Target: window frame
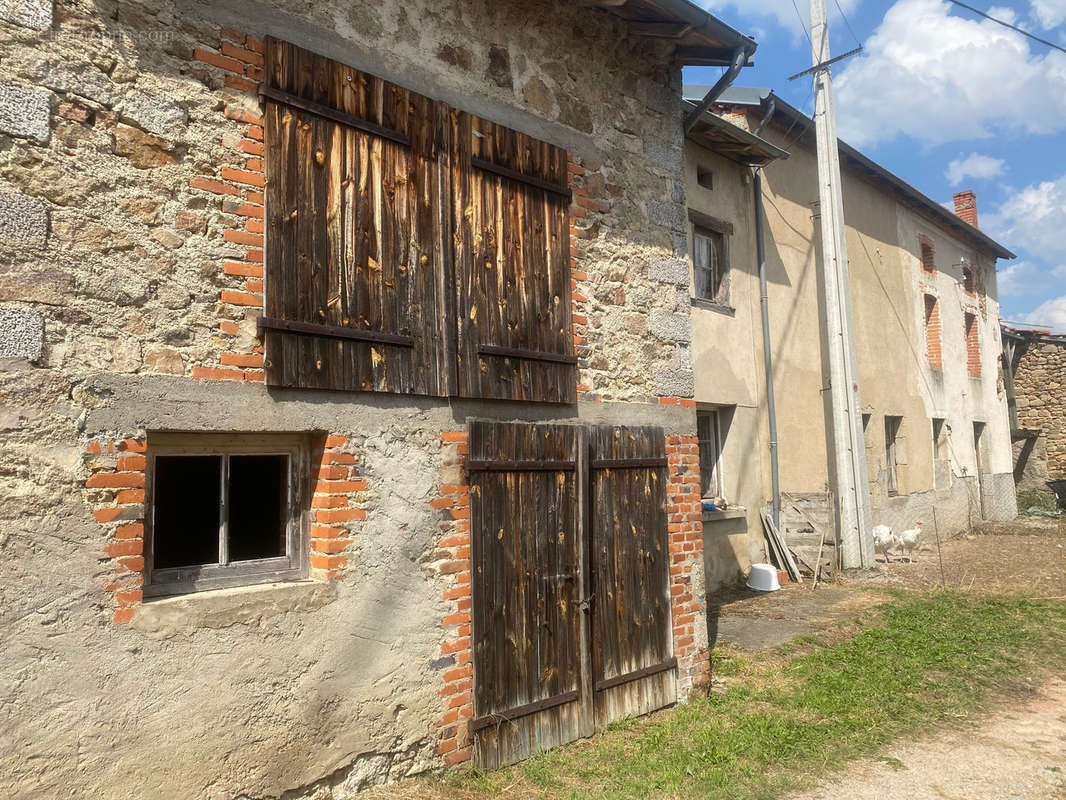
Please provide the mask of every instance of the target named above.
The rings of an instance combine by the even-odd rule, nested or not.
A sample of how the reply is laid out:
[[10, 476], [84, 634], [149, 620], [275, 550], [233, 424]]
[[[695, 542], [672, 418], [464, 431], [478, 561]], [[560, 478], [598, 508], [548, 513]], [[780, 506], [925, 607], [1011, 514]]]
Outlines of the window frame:
[[[310, 442], [305, 434], [225, 434], [203, 433], [173, 434], [149, 434], [147, 448], [144, 571], [144, 597], [155, 597], [181, 595], [215, 589], [301, 579], [307, 578], [309, 562], [309, 510]], [[286, 555], [234, 562], [153, 569], [155, 518], [156, 458], [163, 456], [217, 456], [223, 459], [221, 474], [222, 484], [220, 538], [220, 560], [222, 547], [221, 540], [227, 525], [229, 471], [227, 466], [230, 456], [280, 455], [288, 458], [287, 496], [285, 505]]]
[[[700, 491], [701, 499], [707, 499], [720, 498], [724, 501], [729, 502], [724, 489], [724, 477], [722, 469], [723, 450], [724, 440], [722, 435], [721, 415], [726, 406], [713, 407], [699, 408], [697, 412], [697, 456], [699, 460], [701, 484]], [[710, 442], [714, 449], [715, 455], [713, 468], [710, 474], [713, 478], [716, 490], [713, 494], [704, 490], [704, 466], [703, 451], [705, 442]], [[699, 417], [711, 417], [712, 423], [711, 440], [703, 439], [700, 433]]]
[[[697, 306], [731, 310], [730, 298], [731, 248], [729, 243], [734, 231], [733, 224], [690, 209], [689, 218], [692, 228], [692, 265], [693, 273], [691, 291], [691, 297]], [[696, 262], [696, 236], [704, 236], [713, 242], [717, 241], [721, 245], [716, 249], [720, 263], [719, 269], [720, 273], [716, 290], [713, 297], [704, 296], [697, 293], [697, 273], [702, 270], [711, 272], [712, 280], [714, 276], [713, 268], [698, 266]]]
[[886, 415], [884, 419], [885, 438], [886, 494], [891, 497], [900, 496], [897, 454], [898, 441], [903, 425], [903, 417], [898, 415]]

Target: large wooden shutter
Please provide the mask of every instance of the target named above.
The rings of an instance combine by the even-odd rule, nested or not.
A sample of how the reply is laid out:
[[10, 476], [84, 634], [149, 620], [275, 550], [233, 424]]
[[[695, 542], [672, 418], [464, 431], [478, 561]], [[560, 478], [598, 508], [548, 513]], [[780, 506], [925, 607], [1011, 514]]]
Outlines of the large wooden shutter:
[[579, 483], [582, 467], [581, 429], [573, 426], [475, 422], [470, 425], [470, 471], [473, 591], [474, 720], [475, 757], [479, 765], [490, 769], [525, 758], [540, 750], [592, 733], [588, 686], [583, 686], [582, 650], [585, 639], [582, 532]]
[[666, 499], [667, 469], [663, 429], [650, 427], [594, 427], [589, 434], [590, 495], [589, 530], [594, 611], [592, 630], [592, 664], [597, 728], [621, 717], [642, 714], [676, 701], [676, 661], [672, 656], [672, 629], [670, 605]]
[[564, 402], [576, 402], [576, 373], [571, 324], [570, 293], [567, 155], [563, 149], [455, 109], [450, 114], [452, 216], [458, 328], [458, 393], [467, 397]]
[[267, 384], [278, 386], [444, 395], [439, 303], [443, 268], [437, 152], [440, 130], [439, 105], [433, 100], [293, 45], [271, 39], [267, 41], [264, 98], [266, 102], [266, 261], [264, 334]]

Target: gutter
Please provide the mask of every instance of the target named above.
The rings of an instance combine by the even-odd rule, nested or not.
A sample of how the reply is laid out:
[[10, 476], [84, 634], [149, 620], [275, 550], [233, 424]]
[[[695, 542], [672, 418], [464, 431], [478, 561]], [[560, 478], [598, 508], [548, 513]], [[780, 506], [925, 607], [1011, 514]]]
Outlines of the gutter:
[[704, 113], [733, 82], [741, 70], [747, 63], [755, 48], [750, 44], [741, 44], [734, 50], [730, 66], [726, 71], [688, 115], [685, 120], [683, 127], [685, 135], [689, 133]]
[[755, 225], [756, 245], [760, 285], [760, 295], [764, 364], [768, 416], [772, 490], [772, 514], [775, 527], [780, 531], [780, 518], [781, 500], [779, 474], [778, 437], [774, 386], [768, 299], [768, 286], [765, 249], [764, 222], [764, 214], [762, 192], [761, 167], [756, 167], [753, 171], [753, 184], [755, 211]]

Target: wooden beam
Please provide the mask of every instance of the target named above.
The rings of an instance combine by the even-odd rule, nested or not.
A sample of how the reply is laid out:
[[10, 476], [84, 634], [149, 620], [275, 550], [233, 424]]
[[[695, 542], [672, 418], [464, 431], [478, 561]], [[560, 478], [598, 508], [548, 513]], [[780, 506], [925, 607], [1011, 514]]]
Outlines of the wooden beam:
[[693, 29], [693, 25], [682, 23], [646, 22], [633, 22], [629, 24], [630, 30], [637, 35], [650, 38], [680, 39]]
[[484, 728], [499, 724], [546, 710], [578, 700], [580, 696], [580, 691], [574, 690], [500, 712], [492, 713], [472, 720], [469, 724], [471, 732], [475, 732]]

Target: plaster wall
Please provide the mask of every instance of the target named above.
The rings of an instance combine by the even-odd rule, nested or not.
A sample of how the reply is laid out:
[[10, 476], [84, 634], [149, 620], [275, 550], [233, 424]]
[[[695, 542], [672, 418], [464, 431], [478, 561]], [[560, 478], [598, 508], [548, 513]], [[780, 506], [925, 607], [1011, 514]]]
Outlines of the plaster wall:
[[[2, 673], [12, 678], [0, 692], [9, 719], [0, 736], [0, 795], [6, 797], [327, 798], [440, 765], [441, 674], [458, 665], [440, 653], [445, 631], [438, 540], [446, 514], [429, 503], [461, 471], [440, 446], [442, 432], [460, 430], [471, 417], [660, 424], [673, 434], [694, 434], [687, 296], [676, 289], [684, 280], [684, 200], [678, 70], [667, 64], [662, 44], [632, 38], [615, 17], [565, 2], [245, 2], [75, 0], [56, 5], [50, 29], [0, 23], [2, 102], [24, 104], [0, 123], [0, 193], [32, 198], [34, 236], [0, 241], [0, 303], [40, 322], [36, 342], [5, 342], [0, 374], [0, 440], [7, 458], [0, 479]], [[265, 389], [253, 367], [230, 382], [195, 378], [227, 349], [253, 356], [256, 310], [219, 301], [236, 283], [221, 265], [244, 254], [224, 237], [238, 220], [219, 198], [190, 188], [190, 181], [217, 179], [259, 109], [253, 96], [193, 53], [222, 48], [222, 25], [259, 39], [270, 33], [566, 147], [580, 168], [590, 207], [575, 223], [572, 249], [582, 294], [581, 404], [563, 407]], [[366, 475], [365, 513], [337, 583], [227, 590], [141, 604], [130, 625], [113, 625], [104, 529], [93, 517], [85, 491], [87, 443], [100, 439], [146, 438], [161, 431], [323, 431], [348, 437]], [[702, 562], [692, 572], [696, 647], [704, 646]], [[651, 332], [651, 312], [676, 316], [672, 328]]]
[[[982, 255], [897, 201], [894, 196], [844, 168], [843, 185], [852, 307], [863, 409], [870, 417], [866, 431], [866, 453], [874, 520], [905, 529], [921, 518], [929, 526], [933, 506], [948, 533], [963, 530], [975, 519], [1011, 519], [1016, 512], [1009, 476], [1012, 464], [1005, 399], [998, 377], [1000, 347], [994, 266], [989, 256]], [[771, 127], [761, 135], [792, 153], [789, 158], [770, 163], [763, 172], [767, 268], [782, 491], [793, 495], [824, 496], [830, 475], [827, 465], [828, 368], [825, 352], [816, 155], [805, 144], [785, 139], [784, 131]], [[693, 209], [737, 223], [730, 287], [733, 316], [692, 307], [697, 402], [737, 404], [739, 420], [744, 406], [756, 411], [739, 432], [744, 452], [726, 460], [726, 474], [735, 469], [748, 475], [749, 493], [739, 500], [750, 509], [764, 506], [771, 496], [763, 384], [758, 276], [754, 255], [754, 222], [746, 208], [752, 191], [739, 170], [724, 168], [725, 161], [689, 142], [686, 152], [689, 206]], [[931, 369], [925, 350], [924, 293], [934, 292], [941, 300], [943, 369]], [[887, 494], [885, 415], [904, 418], [897, 442], [898, 496]], [[944, 418], [949, 429], [950, 474], [936, 482], [931, 418]], [[981, 378], [969, 377], [963, 322], [964, 311], [973, 311], [979, 323]], [[939, 271], [928, 281], [921, 276], [919, 234], [932, 239]], [[696, 163], [719, 164], [714, 192], [702, 189], [696, 182]], [[977, 290], [972, 298], [962, 288], [962, 261], [977, 266]], [[754, 553], [763, 539], [757, 515], [747, 515], [748, 548]], [[985, 423], [979, 481], [973, 437], [973, 422]], [[726, 117], [744, 126], [744, 117]]]

